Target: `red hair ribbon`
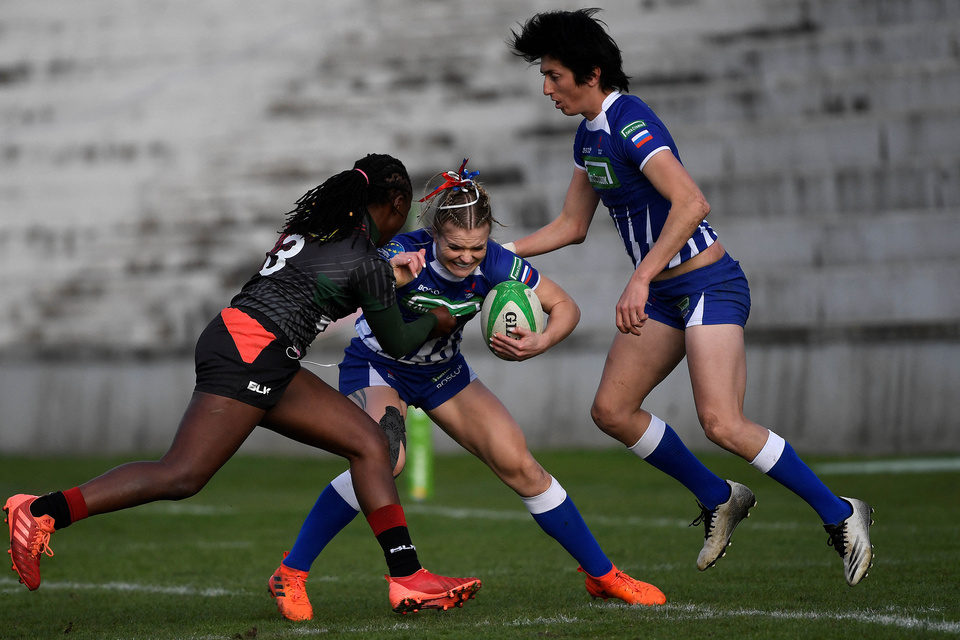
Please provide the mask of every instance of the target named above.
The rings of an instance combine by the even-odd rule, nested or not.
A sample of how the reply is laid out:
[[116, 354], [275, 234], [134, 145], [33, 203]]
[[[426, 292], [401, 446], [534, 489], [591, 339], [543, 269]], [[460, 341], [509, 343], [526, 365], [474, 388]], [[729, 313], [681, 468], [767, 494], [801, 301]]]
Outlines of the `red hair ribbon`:
[[440, 185], [429, 194], [419, 200], [421, 203], [433, 197], [443, 190], [450, 189], [457, 191], [462, 188], [474, 187], [474, 178], [479, 175], [479, 171], [466, 172], [465, 168], [469, 158], [465, 158], [457, 172], [449, 171], [442, 174], [446, 181]]

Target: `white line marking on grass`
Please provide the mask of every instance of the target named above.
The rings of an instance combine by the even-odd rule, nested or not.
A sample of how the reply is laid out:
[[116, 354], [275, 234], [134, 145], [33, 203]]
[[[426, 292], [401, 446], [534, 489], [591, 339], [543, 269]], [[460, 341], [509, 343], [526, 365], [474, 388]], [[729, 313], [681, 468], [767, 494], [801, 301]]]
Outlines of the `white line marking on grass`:
[[960, 458], [953, 457], [951, 458], [923, 458], [888, 460], [825, 463], [815, 466], [818, 474], [868, 474], [891, 473], [916, 473], [949, 472], [960, 471]]
[[[738, 618], [763, 618], [788, 621], [846, 621], [908, 630], [960, 634], [960, 622], [925, 620], [905, 611], [898, 611], [892, 607], [885, 611], [874, 611], [868, 610], [844, 612], [800, 611], [745, 609], [721, 610], [694, 604], [671, 604], [647, 608], [621, 604], [589, 604], [588, 606], [606, 609], [618, 609], [626, 613], [636, 613], [649, 621], [678, 622]], [[455, 624], [448, 630], [452, 631], [473, 628], [489, 630], [498, 627], [507, 628], [541, 627], [545, 625], [591, 625], [597, 623], [592, 620], [584, 620], [575, 616], [560, 614], [548, 617], [522, 618], [504, 621], [488, 619], [469, 625]], [[394, 631], [407, 635], [416, 628], [406, 620], [390, 624], [373, 624], [341, 628], [327, 627], [321, 632], [341, 635], [379, 633], [388, 638]], [[281, 636], [298, 635], [315, 635], [320, 630], [310, 629], [284, 631]]]
[[[448, 507], [436, 505], [412, 504], [403, 506], [406, 513], [437, 516], [460, 520], [471, 519], [498, 521], [520, 521], [533, 520], [527, 511], [498, 511], [486, 509], [472, 509]], [[615, 517], [593, 514], [588, 514], [583, 516], [589, 525], [622, 526], [639, 526], [669, 528], [685, 528], [690, 525], [690, 521], [686, 520], [663, 518], [645, 518], [636, 516], [626, 517]], [[801, 527], [799, 523], [781, 522], [774, 523], [764, 522], [750, 522], [752, 528], [793, 530]]]
[[[211, 597], [233, 596], [244, 594], [245, 592], [214, 588], [199, 589], [194, 587], [182, 586], [166, 586], [117, 582], [95, 583], [88, 583], [53, 581], [44, 581], [41, 586], [45, 590], [99, 590], [125, 592], [139, 592], [166, 595]], [[0, 578], [0, 593], [28, 592], [22, 587], [17, 580], [6, 578]], [[15, 588], [4, 588], [9, 585]]]
[[911, 630], [934, 631], [956, 634], [960, 634], [960, 622], [924, 620], [913, 615], [902, 615], [894, 612], [892, 607], [890, 613], [871, 611], [860, 611], [829, 613], [825, 612], [785, 611], [767, 611], [752, 609], [737, 609], [722, 611], [696, 605], [668, 605], [660, 606], [660, 610], [670, 610], [689, 615], [676, 616], [672, 615], [670, 619], [692, 619], [696, 620], [737, 617], [746, 617], [771, 618], [777, 620], [823, 620], [852, 621]]

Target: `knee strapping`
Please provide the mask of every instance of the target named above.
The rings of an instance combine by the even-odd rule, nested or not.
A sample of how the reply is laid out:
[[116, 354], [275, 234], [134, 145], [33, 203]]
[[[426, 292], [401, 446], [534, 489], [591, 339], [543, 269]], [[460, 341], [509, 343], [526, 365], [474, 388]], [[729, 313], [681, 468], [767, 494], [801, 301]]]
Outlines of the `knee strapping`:
[[388, 406], [384, 415], [380, 420], [380, 425], [387, 437], [389, 446], [391, 469], [395, 469], [398, 461], [401, 445], [406, 448], [406, 434], [404, 418], [398, 409], [393, 406]]

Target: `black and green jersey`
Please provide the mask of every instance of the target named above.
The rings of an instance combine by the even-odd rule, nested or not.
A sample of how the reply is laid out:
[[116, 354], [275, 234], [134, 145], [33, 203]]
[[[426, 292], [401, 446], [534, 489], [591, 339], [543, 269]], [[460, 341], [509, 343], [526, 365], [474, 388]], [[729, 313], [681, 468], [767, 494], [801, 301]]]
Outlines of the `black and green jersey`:
[[272, 250], [267, 253], [265, 262], [259, 272], [249, 280], [231, 302], [231, 306], [251, 308], [267, 316], [302, 353], [329, 322], [351, 315], [360, 308], [365, 312], [381, 311], [396, 304], [395, 281], [391, 267], [378, 253], [364, 225], [348, 238], [324, 244], [296, 234], [282, 234]]

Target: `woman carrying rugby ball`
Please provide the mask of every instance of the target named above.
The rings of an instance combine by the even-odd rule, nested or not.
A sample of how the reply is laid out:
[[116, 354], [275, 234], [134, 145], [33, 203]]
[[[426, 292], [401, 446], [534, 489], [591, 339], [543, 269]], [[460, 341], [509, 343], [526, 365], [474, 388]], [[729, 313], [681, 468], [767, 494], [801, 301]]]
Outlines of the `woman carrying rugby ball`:
[[[542, 334], [518, 328], [517, 339], [496, 335], [491, 348], [503, 359], [522, 360], [539, 355], [569, 335], [579, 321], [580, 311], [574, 300], [555, 283], [539, 273], [531, 264], [489, 239], [494, 222], [489, 197], [472, 172], [465, 171], [466, 160], [458, 171], [439, 174], [442, 183], [423, 198], [425, 228], [399, 235], [383, 248], [398, 272], [397, 295], [403, 314], [414, 318], [433, 308], [446, 307], [457, 320], [457, 327], [450, 335], [428, 339], [399, 359], [385, 353], [362, 315], [356, 322], [358, 337], [353, 339], [340, 366], [340, 389], [384, 427], [391, 443], [391, 458], [399, 475], [404, 463], [404, 417], [408, 405], [419, 406], [455, 441], [486, 463], [503, 482], [516, 492], [541, 528], [560, 543], [580, 564], [580, 570], [586, 574], [586, 588], [592, 597], [616, 598], [630, 604], [663, 605], [666, 596], [654, 586], [636, 580], [619, 571], [605, 555], [562, 486], [531, 455], [519, 425], [496, 396], [476, 376], [459, 350], [464, 325], [479, 312], [484, 295], [501, 282], [521, 279], [535, 291], [549, 320]], [[285, 617], [295, 620], [311, 619], [313, 613], [304, 586], [309, 569], [326, 544], [360, 512], [349, 470], [325, 488], [303, 525], [294, 547], [270, 580], [284, 580], [283, 597], [277, 596], [277, 606]]]

